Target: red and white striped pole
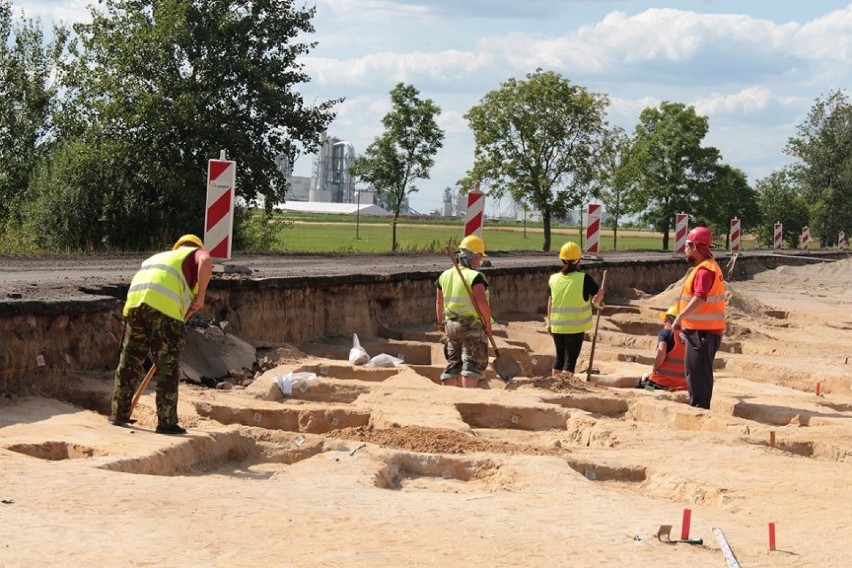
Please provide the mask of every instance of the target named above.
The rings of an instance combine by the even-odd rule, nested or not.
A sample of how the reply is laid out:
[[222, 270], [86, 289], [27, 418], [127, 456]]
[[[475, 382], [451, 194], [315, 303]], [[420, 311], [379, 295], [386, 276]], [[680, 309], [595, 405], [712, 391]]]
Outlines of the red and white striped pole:
[[782, 250], [783, 225], [779, 222], [774, 223], [773, 242], [773, 246], [774, 250]]
[[675, 233], [675, 253], [681, 253], [685, 252], [686, 244], [686, 238], [688, 231], [688, 215], [684, 213], [676, 214]]
[[588, 206], [586, 234], [586, 243], [585, 250], [586, 254], [597, 256], [599, 251], [600, 234], [601, 224], [601, 205], [590, 203]]
[[474, 189], [467, 194], [466, 217], [464, 231], [464, 236], [475, 235], [481, 237], [482, 235], [485, 197], [479, 188], [478, 180]]
[[739, 219], [735, 217], [730, 222], [730, 244], [731, 252], [735, 253], [739, 253], [741, 248], [741, 232], [740, 228], [741, 224]]
[[810, 241], [809, 229], [806, 225], [802, 229], [802, 233], [801, 240], [802, 238], [801, 246], [801, 250], [805, 252], [809, 252], [809, 239]]
[[838, 249], [841, 250], [846, 250], [847, 248], [845, 233], [844, 231], [840, 231], [839, 233], [838, 240]]
[[227, 260], [231, 258], [233, 235], [234, 205], [234, 198], [236, 175], [236, 162], [225, 159], [225, 151], [222, 149], [219, 160], [208, 160], [207, 190], [204, 242], [205, 248], [213, 258]]

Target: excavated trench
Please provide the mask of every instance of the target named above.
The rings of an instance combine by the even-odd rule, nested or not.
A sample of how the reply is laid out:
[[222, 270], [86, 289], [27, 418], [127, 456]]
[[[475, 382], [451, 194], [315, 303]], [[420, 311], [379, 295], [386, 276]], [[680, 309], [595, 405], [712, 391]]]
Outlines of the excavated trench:
[[[704, 417], [683, 407], [614, 391], [544, 392], [536, 406], [458, 401], [453, 408], [470, 433], [426, 427], [379, 428], [375, 424], [376, 402], [361, 402], [377, 386], [397, 376], [395, 368], [367, 368], [345, 365], [354, 332], [369, 339], [361, 344], [370, 353], [391, 353], [428, 384], [439, 385], [443, 353], [434, 333], [425, 330], [434, 319], [434, 274], [417, 273], [375, 277], [313, 279], [309, 284], [284, 280], [267, 281], [215, 282], [211, 285], [205, 317], [212, 323], [259, 346], [296, 345], [303, 354], [328, 361], [291, 367], [294, 372], [314, 373], [323, 380], [312, 388], [294, 391], [285, 404], [278, 392], [248, 405], [232, 406], [221, 400], [193, 402], [199, 418], [221, 424], [224, 430], [189, 436], [145, 456], [118, 456], [93, 445], [52, 440], [11, 443], [4, 448], [41, 460], [89, 460], [97, 467], [123, 473], [158, 475], [242, 474], [257, 480], [267, 479], [279, 468], [343, 449], [351, 455], [368, 444], [379, 464], [373, 474], [374, 487], [399, 491], [434, 491], [449, 481], [496, 491], [503, 486], [506, 465], [499, 456], [526, 454], [560, 457], [571, 470], [591, 481], [654, 484], [655, 473], [643, 465], [619, 464], [572, 454], [579, 447], [604, 451], [627, 443], [630, 426], [640, 423], [686, 431], [749, 432], [749, 422], [762, 426], [809, 425], [840, 417], [851, 408], [824, 403], [825, 411], [778, 407], [742, 400], [733, 404], [728, 415]], [[7, 393], [43, 392], [102, 415], [109, 415], [109, 391], [50, 389], [74, 373], [106, 373], [114, 367], [121, 328], [117, 298], [99, 297], [86, 301], [41, 306], [25, 314], [0, 306], [0, 329], [3, 333], [1, 389]], [[541, 282], [549, 270], [491, 269], [489, 276], [497, 320], [521, 321], [545, 310]], [[605, 268], [612, 300], [659, 292], [683, 275], [681, 260], [642, 263], [590, 263], [586, 270], [598, 279]], [[637, 307], [612, 305], [608, 308], [609, 328], [600, 331], [599, 340], [619, 350], [599, 353], [597, 361], [626, 361], [645, 364], [658, 324], [617, 318], [639, 314]], [[499, 325], [494, 333], [504, 339], [505, 348], [526, 371], [532, 385], [547, 387], [552, 358], [546, 333], [511, 339]], [[776, 452], [822, 460], [847, 461], [852, 450], [821, 440], [798, 436], [794, 439], [779, 438], [773, 447]], [[566, 444], [555, 447], [546, 442], [523, 444], [494, 440], [502, 430], [525, 433], [560, 432]], [[745, 276], [777, 265], [783, 258], [743, 257], [738, 262], [738, 274]], [[723, 352], [741, 353], [741, 343], [727, 340]], [[767, 314], [783, 323], [786, 313]], [[491, 436], [478, 435], [476, 431], [495, 431]], [[726, 360], [718, 359], [718, 369], [725, 368]]]

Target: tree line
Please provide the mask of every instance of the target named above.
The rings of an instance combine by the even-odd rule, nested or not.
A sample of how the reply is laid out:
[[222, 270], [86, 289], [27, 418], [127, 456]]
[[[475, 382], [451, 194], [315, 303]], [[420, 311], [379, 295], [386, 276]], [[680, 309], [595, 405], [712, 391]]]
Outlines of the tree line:
[[[91, 9], [91, 22], [54, 27], [48, 38], [37, 20], [13, 19], [11, 0], [0, 0], [0, 238], [3, 249], [33, 246], [48, 250], [155, 249], [186, 230], [203, 231], [205, 163], [224, 147], [239, 165], [238, 195], [248, 206], [263, 204], [268, 215], [283, 200], [289, 183], [274, 162], [283, 155], [293, 164], [297, 156], [315, 151], [342, 98], [307, 104], [297, 90], [310, 80], [298, 58], [311, 52], [314, 8], [297, 8], [288, 0], [105, 0]], [[720, 241], [727, 238], [730, 218], [739, 217], [744, 231], [771, 245], [773, 223], [782, 222], [789, 247], [797, 246], [801, 227], [807, 225], [823, 246], [834, 244], [841, 229], [852, 234], [852, 106], [842, 89], [820, 96], [784, 148], [793, 163], [750, 185], [743, 171], [723, 160], [720, 151], [704, 143], [710, 127], [708, 118], [683, 103], [667, 101], [642, 111], [633, 133], [608, 124], [609, 97], [576, 84], [556, 72], [539, 69], [520, 79], [509, 78], [464, 114], [475, 140], [474, 162], [456, 186], [466, 192], [478, 181], [490, 196], [508, 195], [524, 207], [539, 210], [544, 226], [543, 251], [551, 250], [551, 225], [593, 200], [604, 204], [617, 240], [619, 221], [629, 216], [662, 233], [664, 250], [677, 212], [689, 212], [691, 225], [707, 224]], [[406, 198], [426, 179], [445, 137], [436, 121], [442, 109], [410, 84], [398, 83], [390, 93], [391, 110], [382, 119], [383, 131], [349, 167], [353, 177], [372, 186], [393, 212], [392, 245], [396, 250], [396, 222]], [[237, 215], [236, 232], [248, 238], [244, 216]]]

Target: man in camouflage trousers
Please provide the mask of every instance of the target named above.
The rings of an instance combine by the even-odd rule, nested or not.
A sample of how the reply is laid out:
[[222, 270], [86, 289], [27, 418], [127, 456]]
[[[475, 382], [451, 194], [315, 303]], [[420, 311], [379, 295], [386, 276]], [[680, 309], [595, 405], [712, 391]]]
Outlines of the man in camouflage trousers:
[[157, 254], [145, 260], [131, 282], [123, 312], [126, 323], [119, 363], [115, 376], [115, 390], [112, 402], [111, 422], [120, 427], [134, 422], [130, 417], [133, 396], [141, 381], [145, 359], [150, 354], [156, 367], [154, 376], [156, 380], [157, 434], [183, 434], [187, 431], [179, 425], [177, 414], [180, 354], [185, 345], [184, 324], [190, 315], [204, 306], [207, 287], [212, 274], [212, 260], [196, 235], [184, 235], [174, 245], [172, 250]]
[[[484, 275], [477, 270], [485, 253], [484, 243], [481, 238], [471, 235], [463, 239], [459, 246], [458, 261], [461, 273], [454, 267], [443, 272], [437, 281], [436, 308], [439, 329], [445, 333], [444, 351], [448, 363], [441, 376], [442, 386], [453, 386], [461, 386], [474, 389], [484, 377], [488, 362], [488, 337], [491, 333], [491, 314], [487, 291], [488, 283]], [[472, 297], [468, 292], [467, 287], [472, 291]]]

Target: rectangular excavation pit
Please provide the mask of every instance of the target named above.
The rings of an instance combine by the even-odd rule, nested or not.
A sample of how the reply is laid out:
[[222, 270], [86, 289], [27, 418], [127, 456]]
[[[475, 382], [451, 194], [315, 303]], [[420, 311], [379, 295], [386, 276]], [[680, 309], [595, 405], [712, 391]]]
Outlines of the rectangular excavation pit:
[[[359, 343], [371, 357], [384, 353], [402, 359], [407, 363], [411, 364], [428, 365], [432, 363], [432, 346], [428, 343], [412, 343], [400, 341], [377, 341], [359, 337]], [[334, 360], [341, 360], [348, 361], [349, 353], [352, 347], [352, 339], [337, 339], [312, 342], [300, 345], [300, 349], [307, 354]]]
[[520, 407], [510, 407], [494, 404], [470, 403], [457, 403], [456, 407], [460, 414], [463, 421], [473, 428], [500, 429], [510, 429], [536, 431], [543, 430], [565, 430], [569, 414], [561, 409], [546, 408]]
[[370, 423], [371, 413], [366, 411], [354, 411], [346, 408], [338, 409], [318, 408], [314, 409], [300, 408], [238, 408], [207, 403], [196, 403], [196, 410], [200, 416], [213, 419], [222, 424], [238, 424], [267, 429], [322, 434], [346, 428], [354, 428], [364, 426]]
[[410, 368], [418, 375], [425, 378], [434, 383], [440, 385], [441, 383], [440, 377], [443, 372], [443, 367], [437, 367], [421, 365], [411, 365]]
[[260, 441], [242, 431], [225, 432], [206, 432], [202, 435], [189, 435], [146, 456], [119, 459], [102, 464], [98, 468], [123, 473], [166, 476], [183, 475], [206, 475], [216, 471], [222, 471], [243, 478], [261, 480], [269, 478], [273, 473], [266, 471], [249, 471], [254, 464], [277, 464], [290, 465], [311, 457], [322, 451], [322, 444], [299, 442], [287, 438], [294, 438], [292, 434], [277, 437], [274, 443]]
[[628, 411], [629, 407], [627, 401], [621, 399], [592, 396], [577, 396], [576, 395], [551, 398], [542, 398], [542, 401], [551, 404], [555, 404], [565, 408], [579, 409], [597, 415], [611, 417], [621, 417]]
[[810, 419], [815, 413], [803, 410], [780, 406], [748, 403], [749, 402], [739, 401], [733, 405], [732, 414], [735, 417], [742, 418], [765, 424], [784, 426], [791, 424], [794, 420], [801, 426], [808, 426]]
[[[416, 454], [404, 453], [391, 456], [386, 463], [374, 476], [374, 485], [379, 488], [394, 490], [404, 490], [409, 486], [423, 486], [423, 479], [431, 479], [448, 481], [452, 480], [465, 482], [486, 480], [499, 472], [500, 466], [491, 459], [459, 459], [433, 454]], [[414, 489], [423, 489], [423, 487], [414, 487]]]
[[23, 443], [6, 446], [5, 449], [39, 459], [51, 461], [60, 461], [68, 459], [86, 459], [98, 456], [108, 455], [104, 452], [101, 452], [94, 448], [77, 444], [60, 441], [48, 441], [39, 443]]
[[323, 378], [339, 379], [344, 380], [355, 380], [369, 382], [380, 382], [399, 373], [401, 369], [394, 367], [369, 367], [345, 365], [328, 365], [318, 364], [316, 365], [305, 365], [300, 367], [296, 372], [310, 372], [315, 373], [322, 383]]
[[834, 445], [821, 442], [807, 441], [787, 441], [781, 440], [776, 445], [777, 449], [796, 455], [822, 461], [845, 462], [850, 455], [852, 455], [852, 450]]
[[576, 460], [568, 460], [569, 467], [581, 474], [591, 481], [613, 481], [639, 483], [646, 481], [647, 475], [645, 467], [641, 466], [612, 466]]
[[312, 386], [305, 385], [302, 389], [299, 385], [292, 389], [292, 394], [285, 397], [279, 388], [275, 388], [274, 392], [276, 396], [266, 400], [275, 400], [281, 402], [289, 400], [300, 400], [312, 402], [323, 402], [348, 404], [354, 402], [362, 394], [369, 392], [369, 388], [350, 384], [333, 384], [327, 381], [321, 382], [319, 384]]

